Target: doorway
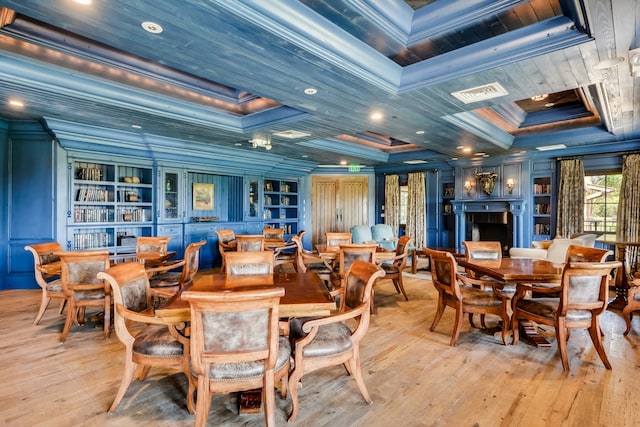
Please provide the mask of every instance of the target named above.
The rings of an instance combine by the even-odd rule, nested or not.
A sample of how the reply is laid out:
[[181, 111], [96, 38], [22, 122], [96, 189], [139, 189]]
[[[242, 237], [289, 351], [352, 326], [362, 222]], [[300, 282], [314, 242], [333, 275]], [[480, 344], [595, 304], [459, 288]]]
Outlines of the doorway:
[[357, 225], [368, 224], [368, 177], [364, 176], [312, 176], [311, 210], [312, 226], [312, 244], [323, 243], [327, 232], [348, 232], [352, 226]]

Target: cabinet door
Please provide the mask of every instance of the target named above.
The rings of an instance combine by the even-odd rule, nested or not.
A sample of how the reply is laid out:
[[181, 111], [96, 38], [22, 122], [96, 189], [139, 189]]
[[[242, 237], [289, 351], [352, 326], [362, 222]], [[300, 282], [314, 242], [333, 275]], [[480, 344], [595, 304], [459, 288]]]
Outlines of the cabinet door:
[[263, 212], [261, 206], [261, 180], [257, 178], [246, 178], [245, 183], [245, 198], [244, 217], [245, 221], [253, 221], [262, 219]]
[[184, 215], [184, 194], [183, 171], [179, 169], [163, 169], [160, 171], [159, 200], [159, 205], [158, 209], [160, 222], [182, 222]]

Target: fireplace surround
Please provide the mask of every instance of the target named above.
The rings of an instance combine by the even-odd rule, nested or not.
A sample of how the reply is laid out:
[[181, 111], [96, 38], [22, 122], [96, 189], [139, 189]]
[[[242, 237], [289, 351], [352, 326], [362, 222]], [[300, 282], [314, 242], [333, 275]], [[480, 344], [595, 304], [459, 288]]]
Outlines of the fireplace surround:
[[[493, 199], [489, 200], [455, 200], [451, 202], [455, 216], [455, 233], [456, 249], [463, 250], [462, 242], [469, 238], [479, 240], [499, 240], [503, 242], [503, 249], [508, 250], [509, 247], [522, 247], [524, 235], [524, 220], [523, 216], [526, 206], [526, 201], [521, 199]], [[499, 238], [502, 233], [506, 234], [503, 239]], [[486, 236], [481, 236], [483, 227]], [[473, 228], [467, 231], [468, 226]]]

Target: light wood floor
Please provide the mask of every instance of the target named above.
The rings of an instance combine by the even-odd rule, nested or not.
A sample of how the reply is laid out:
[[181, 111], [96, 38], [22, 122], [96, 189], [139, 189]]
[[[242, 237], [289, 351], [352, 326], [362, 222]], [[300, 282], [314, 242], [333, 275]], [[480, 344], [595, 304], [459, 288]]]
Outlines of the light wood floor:
[[[448, 308], [436, 332], [429, 332], [436, 296], [429, 280], [412, 278], [406, 281], [408, 303], [395, 293], [390, 282], [381, 282], [376, 289], [377, 315], [373, 316], [369, 333], [362, 345], [363, 373], [374, 403], [370, 406], [364, 403], [354, 382], [341, 367], [327, 369], [305, 376], [300, 392], [301, 406], [296, 425], [323, 426], [635, 426], [640, 425], [640, 352], [640, 318], [634, 319], [632, 331], [628, 338], [623, 337], [624, 324], [618, 312], [605, 312], [602, 327], [605, 334], [605, 346], [613, 367], [612, 371], [606, 370], [594, 351], [586, 332], [574, 331], [569, 342], [571, 373], [563, 373], [552, 332], [547, 331], [553, 346], [549, 349], [538, 349], [522, 342], [515, 346], [503, 346], [499, 338], [469, 327], [467, 321], [456, 347], [449, 347], [453, 311]], [[58, 343], [58, 335], [64, 322], [51, 306], [38, 326], [31, 326], [39, 301], [38, 291], [0, 291], [0, 426], [189, 426], [195, 419], [185, 410], [184, 395], [187, 380], [182, 375], [153, 369], [146, 382], [133, 382], [116, 414], [106, 415], [122, 375], [123, 347], [114, 334], [105, 342], [100, 329], [86, 326], [74, 328], [65, 344]], [[209, 425], [264, 425], [263, 415], [237, 415], [235, 395], [213, 396]], [[277, 397], [277, 425], [284, 425], [292, 402]]]

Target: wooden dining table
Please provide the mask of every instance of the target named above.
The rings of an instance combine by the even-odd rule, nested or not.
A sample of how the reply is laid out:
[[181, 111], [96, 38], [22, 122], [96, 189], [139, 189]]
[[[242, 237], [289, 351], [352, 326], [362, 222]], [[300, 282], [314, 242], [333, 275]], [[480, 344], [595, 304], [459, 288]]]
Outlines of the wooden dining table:
[[[503, 283], [516, 285], [516, 290], [519, 285], [535, 283], [542, 283], [559, 284], [561, 281], [564, 264], [560, 263], [554, 263], [546, 260], [522, 258], [503, 258], [499, 260], [479, 260], [469, 261], [462, 259], [458, 261], [459, 265], [465, 268], [481, 275], [486, 275]], [[520, 321], [521, 329], [527, 341], [538, 347], [549, 347], [550, 343], [541, 335], [539, 335], [531, 323], [527, 321]]]
[[336, 305], [325, 284], [316, 273], [307, 273], [289, 272], [283, 273], [248, 275], [232, 275], [228, 276], [223, 273], [202, 274], [197, 276], [192, 283], [184, 288], [168, 301], [157, 308], [154, 315], [169, 323], [190, 321], [190, 308], [188, 302], [181, 299], [181, 293], [185, 291], [217, 292], [247, 289], [258, 287], [284, 287], [285, 295], [280, 299], [279, 310], [281, 318], [306, 317], [321, 317], [330, 315], [331, 311], [336, 309]]
[[[319, 257], [323, 259], [324, 262], [330, 266], [339, 258], [340, 251], [338, 246], [328, 246], [324, 244], [317, 244], [315, 247]], [[374, 262], [377, 264], [387, 261], [393, 260], [396, 255], [395, 251], [390, 251], [379, 248], [380, 250], [376, 251], [374, 255]]]
[[482, 275], [488, 276], [506, 284], [539, 283], [560, 283], [562, 275], [564, 263], [554, 263], [546, 260], [523, 258], [503, 258], [500, 260], [479, 260], [469, 261], [462, 259], [458, 260], [459, 265]]

